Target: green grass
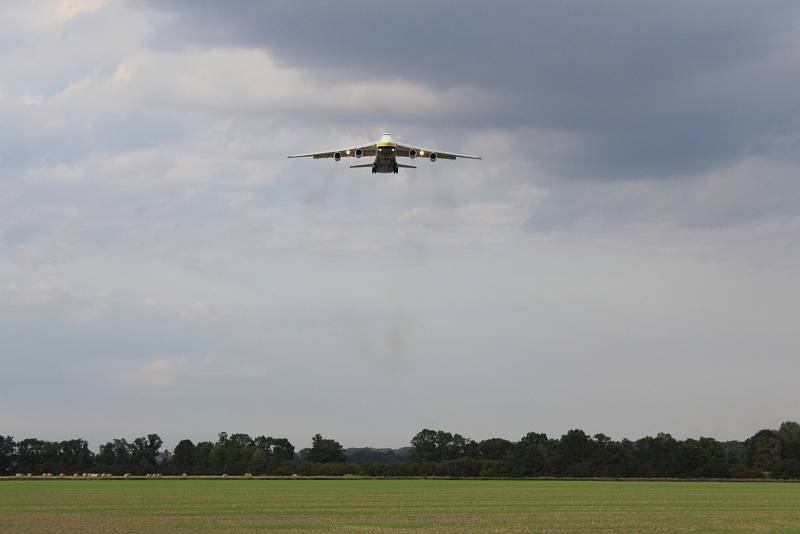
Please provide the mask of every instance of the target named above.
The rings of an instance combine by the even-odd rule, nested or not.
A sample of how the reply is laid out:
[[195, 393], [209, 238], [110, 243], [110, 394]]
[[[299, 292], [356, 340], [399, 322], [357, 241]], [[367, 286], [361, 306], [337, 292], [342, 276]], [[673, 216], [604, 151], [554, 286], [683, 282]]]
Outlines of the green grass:
[[169, 532], [391, 532], [482, 533], [563, 532], [800, 532], [800, 483], [553, 481], [358, 480], [163, 480], [0, 480], [0, 532], [164, 533]]

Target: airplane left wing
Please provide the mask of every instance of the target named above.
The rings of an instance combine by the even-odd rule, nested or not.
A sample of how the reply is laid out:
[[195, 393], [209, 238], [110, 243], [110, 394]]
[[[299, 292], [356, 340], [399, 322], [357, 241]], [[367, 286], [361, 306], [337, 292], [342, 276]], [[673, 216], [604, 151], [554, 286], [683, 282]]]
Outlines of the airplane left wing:
[[452, 160], [459, 159], [474, 159], [479, 160], [483, 157], [452, 153], [410, 145], [398, 144], [396, 147], [395, 155], [402, 157], [410, 157], [411, 151], [415, 151], [415, 157], [430, 157], [431, 154], [436, 154], [437, 158]]
[[360, 150], [361, 152], [361, 156], [375, 156], [376, 150], [376, 144], [367, 145], [345, 148], [341, 149], [303, 154], [293, 155], [288, 156], [288, 158], [295, 158], [310, 157], [314, 159], [329, 158], [335, 158], [337, 153], [341, 157], [356, 157], [356, 152]]

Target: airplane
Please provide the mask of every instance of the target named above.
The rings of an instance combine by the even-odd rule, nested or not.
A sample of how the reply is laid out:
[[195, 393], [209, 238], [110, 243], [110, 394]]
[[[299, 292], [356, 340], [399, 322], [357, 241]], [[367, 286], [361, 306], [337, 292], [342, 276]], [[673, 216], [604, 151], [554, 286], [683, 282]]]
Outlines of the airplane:
[[429, 149], [411, 145], [395, 142], [389, 133], [384, 133], [379, 141], [375, 143], [336, 150], [294, 155], [288, 156], [288, 158], [297, 158], [310, 157], [314, 159], [332, 158], [337, 162], [346, 157], [353, 157], [357, 158], [374, 156], [375, 160], [371, 163], [365, 164], [351, 165], [350, 168], [371, 168], [373, 173], [398, 173], [399, 168], [418, 168], [414, 166], [397, 163], [397, 157], [407, 157], [411, 159], [418, 157], [426, 157], [432, 162], [442, 159], [454, 160], [461, 158], [478, 160], [483, 158], [476, 156], [464, 155]]

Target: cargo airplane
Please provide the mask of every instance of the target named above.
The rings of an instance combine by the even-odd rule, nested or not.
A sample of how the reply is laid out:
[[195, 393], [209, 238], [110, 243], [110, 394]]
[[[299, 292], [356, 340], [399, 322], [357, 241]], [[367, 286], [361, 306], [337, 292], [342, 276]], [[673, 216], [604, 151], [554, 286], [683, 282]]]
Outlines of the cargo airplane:
[[287, 157], [292, 158], [310, 157], [314, 159], [331, 158], [338, 162], [343, 158], [350, 157], [360, 158], [365, 157], [375, 157], [374, 162], [365, 164], [351, 165], [350, 168], [371, 168], [373, 173], [398, 173], [399, 168], [416, 168], [416, 166], [402, 164], [398, 163], [397, 158], [402, 157], [413, 159], [417, 157], [426, 157], [432, 162], [442, 159], [454, 160], [459, 158], [470, 159], [482, 159], [481, 157], [451, 153], [395, 142], [389, 133], [384, 133], [380, 140], [375, 143], [336, 150], [294, 155]]

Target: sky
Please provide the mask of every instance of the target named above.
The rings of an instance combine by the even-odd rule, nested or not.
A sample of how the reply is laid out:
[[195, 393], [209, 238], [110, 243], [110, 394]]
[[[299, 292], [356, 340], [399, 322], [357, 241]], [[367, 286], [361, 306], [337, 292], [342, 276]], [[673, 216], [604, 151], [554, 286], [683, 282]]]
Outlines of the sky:
[[[2, 3], [0, 17], [0, 434], [48, 439], [85, 438], [92, 444], [157, 432], [171, 449], [180, 438], [213, 439], [221, 431], [283, 436], [302, 449], [317, 432], [351, 446], [402, 447], [422, 428], [446, 429], [478, 440], [496, 436], [516, 440], [531, 430], [557, 437], [571, 428], [632, 439], [663, 431], [682, 437], [746, 438], [760, 429], [800, 418], [798, 307], [800, 294], [800, 3], [780, 0], [570, 1], [305, 2], [52, 0]], [[483, 161], [425, 161], [396, 175], [378, 175], [331, 161], [287, 160], [285, 155], [373, 142], [386, 130], [400, 141], [484, 157]]]

